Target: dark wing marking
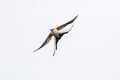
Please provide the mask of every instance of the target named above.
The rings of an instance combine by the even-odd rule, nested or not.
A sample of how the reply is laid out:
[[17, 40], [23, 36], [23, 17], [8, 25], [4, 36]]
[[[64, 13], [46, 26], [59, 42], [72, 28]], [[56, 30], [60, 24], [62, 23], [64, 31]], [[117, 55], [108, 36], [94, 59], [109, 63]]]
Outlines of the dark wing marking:
[[45, 46], [51, 39], [52, 35], [50, 32], [48, 36], [42, 45], [37, 49], [32, 52], [34, 52]]
[[69, 24], [71, 24], [78, 16], [79, 15], [76, 16], [71, 20], [64, 24], [59, 26], [60, 27], [55, 28], [58, 30], [61, 30], [62, 29]]
[[70, 29], [67, 31], [62, 33], [67, 34], [70, 30], [71, 32], [71, 30], [74, 25], [72, 25]]

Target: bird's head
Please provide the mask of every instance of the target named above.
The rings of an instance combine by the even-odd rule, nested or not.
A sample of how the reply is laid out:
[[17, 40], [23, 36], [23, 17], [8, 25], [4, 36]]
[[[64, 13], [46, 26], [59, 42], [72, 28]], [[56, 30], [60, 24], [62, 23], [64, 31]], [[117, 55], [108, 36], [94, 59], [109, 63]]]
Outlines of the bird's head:
[[50, 29], [50, 31], [53, 31], [53, 29]]

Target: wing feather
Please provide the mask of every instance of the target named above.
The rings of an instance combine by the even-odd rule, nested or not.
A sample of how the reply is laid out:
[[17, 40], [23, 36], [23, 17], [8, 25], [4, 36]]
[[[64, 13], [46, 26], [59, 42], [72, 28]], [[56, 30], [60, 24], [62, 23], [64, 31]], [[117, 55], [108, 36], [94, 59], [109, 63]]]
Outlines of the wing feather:
[[71, 20], [67, 22], [66, 23], [61, 25], [58, 27], [56, 27], [57, 30], [61, 30], [62, 29], [69, 24], [73, 23], [74, 21], [78, 16], [79, 15], [76, 16]]
[[37, 49], [32, 52], [34, 52], [45, 46], [51, 39], [52, 35], [50, 32], [48, 36], [42, 45]]

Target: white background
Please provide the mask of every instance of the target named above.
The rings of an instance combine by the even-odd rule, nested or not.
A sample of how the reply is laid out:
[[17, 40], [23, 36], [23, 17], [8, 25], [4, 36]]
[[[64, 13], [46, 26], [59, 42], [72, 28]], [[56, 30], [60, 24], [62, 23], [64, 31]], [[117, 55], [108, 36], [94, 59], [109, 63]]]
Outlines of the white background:
[[[0, 80], [120, 80], [120, 4], [119, 0], [1, 0], [0, 3]], [[50, 31], [50, 29], [60, 25], [70, 20], [76, 16], [76, 14], [80, 16], [75, 20], [73, 29], [69, 34], [65, 35], [61, 39], [58, 44], [58, 49], [54, 57], [52, 56], [54, 47], [53, 38], [50, 43], [40, 50], [34, 53], [33, 54], [33, 50], [37, 49], [42, 43], [45, 39]]]

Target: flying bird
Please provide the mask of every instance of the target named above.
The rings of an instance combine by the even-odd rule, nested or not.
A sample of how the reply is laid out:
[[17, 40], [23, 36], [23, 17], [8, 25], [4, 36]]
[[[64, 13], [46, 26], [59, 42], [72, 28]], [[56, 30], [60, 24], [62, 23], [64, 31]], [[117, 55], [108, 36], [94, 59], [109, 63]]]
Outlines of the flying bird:
[[73, 25], [72, 26], [68, 31], [63, 32], [59, 32], [59, 30], [63, 29], [65, 27], [70, 24], [74, 22], [74, 21], [78, 16], [79, 15], [76, 16], [71, 20], [59, 26], [49, 30], [51, 31], [46, 39], [41, 46], [37, 49], [32, 52], [34, 52], [40, 49], [46, 45], [48, 42], [49, 44], [50, 39], [51, 41], [52, 36], [54, 36], [55, 42], [55, 46], [53, 56], [55, 55], [55, 51], [57, 50], [57, 44], [58, 42], [64, 34], [66, 34], [72, 29]]

